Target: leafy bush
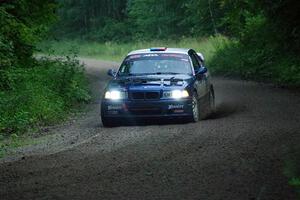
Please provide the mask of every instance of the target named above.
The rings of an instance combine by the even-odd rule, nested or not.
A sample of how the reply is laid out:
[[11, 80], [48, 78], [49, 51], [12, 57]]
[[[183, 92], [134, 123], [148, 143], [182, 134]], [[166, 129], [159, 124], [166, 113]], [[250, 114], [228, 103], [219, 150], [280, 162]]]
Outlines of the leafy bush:
[[269, 24], [267, 20], [264, 16], [259, 14], [260, 15], [250, 15], [246, 18], [245, 27], [244, 27], [239, 40], [234, 40], [228, 41], [225, 45], [218, 47], [216, 53], [210, 63], [215, 73], [223, 75], [236, 76], [243, 78], [269, 82], [270, 81], [281, 85], [300, 86], [300, 60], [295, 53], [286, 51], [281, 48], [280, 37], [274, 33], [275, 30], [273, 26]]
[[249, 79], [266, 82], [271, 82], [283, 85], [293, 86], [300, 87], [300, 69], [299, 67], [300, 59], [292, 55], [287, 55], [283, 53], [277, 56], [273, 55], [268, 51], [254, 47], [250, 49], [245, 47], [235, 40], [234, 42], [229, 42], [229, 44], [218, 50], [211, 60], [210, 64], [212, 71], [216, 74], [227, 76], [244, 78], [245, 79]]
[[7, 76], [10, 81], [10, 90], [4, 90], [0, 92], [0, 133], [5, 134], [20, 133], [24, 132], [30, 128], [38, 126], [51, 124], [60, 120], [66, 116], [66, 112], [76, 104], [88, 101], [90, 97], [88, 93], [87, 84], [84, 74], [84, 68], [74, 59], [69, 58], [66, 60], [51, 60], [44, 58], [32, 64], [36, 67], [30, 68], [13, 68], [5, 71], [5, 76]]
[[51, 24], [57, 20], [55, 12], [57, 0], [28, 0], [16, 1], [5, 0], [0, 2], [0, 109], [0, 158], [4, 151], [2, 141], [8, 136], [16, 141], [17, 135], [26, 131], [30, 128], [54, 123], [65, 117], [67, 112], [71, 109], [73, 105], [89, 100], [89, 95], [87, 91], [87, 83], [85, 79], [83, 67], [74, 58], [67, 58], [67, 60], [52, 60], [46, 59], [34, 60], [33, 53], [37, 42], [44, 38]]

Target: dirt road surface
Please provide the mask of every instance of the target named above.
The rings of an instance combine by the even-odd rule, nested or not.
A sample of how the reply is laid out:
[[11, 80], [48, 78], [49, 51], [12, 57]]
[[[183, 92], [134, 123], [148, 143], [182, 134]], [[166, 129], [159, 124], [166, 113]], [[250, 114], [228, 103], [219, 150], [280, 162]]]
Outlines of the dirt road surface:
[[0, 162], [0, 199], [112, 199], [188, 199], [211, 200], [289, 200], [296, 199], [295, 192], [288, 184], [288, 180], [283, 174], [285, 158], [290, 147], [300, 143], [300, 92], [287, 90], [264, 84], [218, 78], [214, 79], [218, 113], [211, 119], [189, 124], [149, 124], [138, 126], [127, 126], [112, 128], [102, 128], [99, 113], [99, 99], [109, 78], [106, 74], [107, 68], [118, 67], [117, 63], [99, 61], [90, 59], [81, 59], [86, 65], [87, 73], [92, 84], [92, 89], [95, 100], [89, 105], [86, 113], [63, 124], [55, 127], [51, 127], [46, 134], [52, 135], [47, 141], [19, 149], [16, 154], [3, 158]]

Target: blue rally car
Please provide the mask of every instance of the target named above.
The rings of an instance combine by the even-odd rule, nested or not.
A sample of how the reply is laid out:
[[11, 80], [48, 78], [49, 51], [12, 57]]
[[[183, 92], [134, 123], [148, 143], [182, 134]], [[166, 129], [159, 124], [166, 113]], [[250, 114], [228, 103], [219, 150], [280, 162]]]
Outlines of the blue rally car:
[[188, 121], [196, 122], [206, 117], [215, 110], [215, 97], [214, 90], [208, 70], [204, 65], [204, 59], [201, 53], [197, 54], [193, 49], [183, 49], [159, 47], [134, 51], [129, 53], [122, 63], [118, 71], [112, 70], [108, 70], [108, 75], [113, 77], [105, 89], [101, 104], [101, 117], [103, 126], [114, 126], [118, 124], [119, 120], [126, 119], [132, 120], [146, 118], [170, 118], [168, 119], [183, 118], [190, 120]]

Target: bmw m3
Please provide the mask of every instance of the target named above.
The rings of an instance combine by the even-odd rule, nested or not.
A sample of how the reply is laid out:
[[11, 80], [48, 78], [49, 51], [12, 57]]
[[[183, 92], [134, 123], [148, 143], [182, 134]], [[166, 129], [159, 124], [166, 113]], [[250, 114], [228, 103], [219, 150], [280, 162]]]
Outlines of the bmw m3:
[[125, 119], [162, 118], [166, 118], [170, 119], [181, 118], [187, 119], [192, 122], [196, 122], [210, 115], [215, 109], [215, 97], [213, 85], [208, 70], [204, 65], [204, 58], [202, 54], [196, 52], [192, 49], [184, 49], [159, 47], [134, 51], [128, 54], [122, 63], [118, 71], [112, 69], [108, 71], [108, 75], [112, 76], [112, 80], [108, 84], [103, 95], [101, 105], [101, 117], [103, 126], [113, 126], [118, 125], [119, 120]]

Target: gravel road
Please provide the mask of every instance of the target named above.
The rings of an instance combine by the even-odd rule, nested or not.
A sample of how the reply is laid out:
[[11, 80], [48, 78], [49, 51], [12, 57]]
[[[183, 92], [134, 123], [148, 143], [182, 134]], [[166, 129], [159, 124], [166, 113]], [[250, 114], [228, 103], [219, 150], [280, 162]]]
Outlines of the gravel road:
[[287, 178], [283, 175], [284, 163], [290, 148], [300, 143], [300, 92], [276, 88], [270, 85], [219, 78], [214, 79], [215, 90], [217, 103], [217, 113], [213, 118], [190, 124], [164, 124], [156, 125], [152, 122], [138, 126], [127, 126], [112, 128], [103, 128], [100, 121], [99, 112], [99, 98], [109, 77], [106, 74], [107, 69], [118, 66], [118, 63], [100, 61], [89, 59], [82, 59], [86, 66], [88, 76], [92, 84], [92, 89], [95, 101], [90, 104], [86, 112], [61, 125], [49, 128], [45, 134], [51, 135], [46, 142], [25, 147], [17, 150], [17, 154], [13, 154], [0, 160], [0, 199], [129, 199], [188, 199], [211, 200], [291, 200], [296, 199], [294, 191], [288, 184]]

